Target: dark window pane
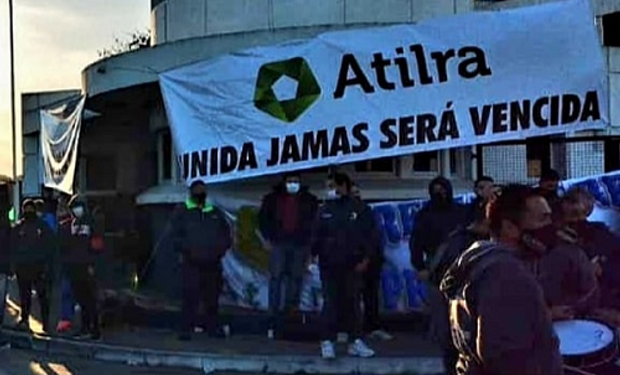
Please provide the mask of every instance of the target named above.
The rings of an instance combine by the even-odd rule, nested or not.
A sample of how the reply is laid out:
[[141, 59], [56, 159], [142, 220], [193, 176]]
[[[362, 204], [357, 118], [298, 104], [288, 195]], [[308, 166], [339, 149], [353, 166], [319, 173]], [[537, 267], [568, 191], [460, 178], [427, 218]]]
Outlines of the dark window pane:
[[428, 152], [423, 152], [413, 155], [413, 172], [437, 172], [439, 164], [439, 151], [430, 151]]
[[172, 170], [173, 172], [172, 155], [172, 140], [170, 132], [166, 132], [162, 134], [162, 180], [171, 180], [173, 175]]
[[86, 162], [86, 182], [87, 190], [93, 191], [110, 190], [116, 190], [117, 168], [117, 164], [114, 156], [92, 155], [87, 155], [85, 160]]
[[397, 159], [390, 157], [386, 157], [388, 158], [383, 158], [371, 160], [363, 161], [355, 163], [355, 172], [387, 172], [391, 173], [394, 172], [395, 160]]

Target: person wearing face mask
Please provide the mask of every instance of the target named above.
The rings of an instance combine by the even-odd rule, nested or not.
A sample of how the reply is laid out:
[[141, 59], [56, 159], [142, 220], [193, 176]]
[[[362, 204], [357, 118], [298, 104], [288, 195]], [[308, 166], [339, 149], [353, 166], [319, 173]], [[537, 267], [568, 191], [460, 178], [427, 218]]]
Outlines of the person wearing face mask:
[[27, 198], [22, 204], [23, 219], [18, 222], [12, 232], [12, 245], [11, 261], [14, 266], [19, 286], [21, 306], [21, 319], [18, 324], [19, 329], [30, 330], [29, 319], [31, 310], [32, 294], [32, 288], [36, 290], [40, 307], [44, 331], [49, 333], [49, 313], [50, 309], [48, 296], [49, 286], [49, 265], [52, 259], [50, 250], [53, 245], [53, 235], [48, 225], [37, 216], [36, 207], [34, 201]]
[[438, 248], [458, 226], [467, 222], [467, 210], [465, 206], [455, 203], [453, 197], [453, 191], [452, 186], [449, 180], [441, 176], [432, 180], [429, 186], [429, 190], [430, 200], [415, 216], [413, 231], [410, 236], [410, 241], [409, 245], [411, 253], [411, 261], [413, 266], [418, 272], [418, 277], [422, 280], [427, 280], [429, 275], [427, 264], [433, 256]]
[[[61, 287], [60, 300], [61, 304], [60, 319], [57, 325], [56, 330], [59, 334], [63, 334], [71, 332], [73, 328], [73, 319], [75, 315], [75, 301], [70, 280], [67, 274], [66, 267], [62, 268], [60, 278], [60, 289]], [[59, 199], [59, 204], [57, 205], [58, 231], [60, 235], [60, 253], [64, 254], [63, 247], [66, 241], [62, 241], [71, 231], [71, 225], [73, 221], [73, 215], [68, 205], [70, 197], [64, 196]]]
[[368, 266], [362, 277], [361, 295], [364, 308], [363, 313], [363, 325], [364, 331], [370, 338], [385, 341], [393, 340], [393, 336], [381, 327], [379, 316], [379, 294], [381, 275], [385, 259], [379, 224], [374, 212], [371, 207], [362, 200], [361, 191], [358, 184], [353, 183], [351, 191], [351, 195], [366, 209], [365, 215], [369, 215], [374, 219], [372, 223], [372, 231], [370, 237], [373, 243], [373, 251], [370, 256]]
[[98, 340], [101, 336], [97, 303], [98, 290], [95, 269], [96, 253], [90, 244], [96, 230], [92, 218], [88, 212], [86, 203], [81, 198], [76, 196], [68, 204], [72, 216], [61, 227], [61, 250], [63, 254], [63, 270], [69, 281], [76, 302], [80, 305], [81, 317], [81, 327], [75, 338]]
[[606, 310], [613, 311], [615, 326], [620, 326], [620, 314], [616, 311], [620, 311], [620, 254], [620, 237], [611, 231], [605, 223], [587, 221], [594, 209], [595, 200], [588, 190], [581, 187], [575, 187], [570, 189], [562, 199], [562, 207], [565, 214], [565, 225], [576, 232], [579, 245], [583, 248], [593, 266], [598, 277], [601, 295], [600, 304], [600, 310]]
[[368, 235], [372, 233], [374, 219], [367, 207], [351, 196], [352, 182], [346, 174], [336, 173], [330, 176], [339, 198], [326, 201], [317, 213], [312, 240], [312, 255], [317, 257], [321, 276], [324, 301], [322, 313], [325, 325], [321, 347], [321, 354], [324, 359], [335, 359], [334, 343], [341, 328], [345, 328], [345, 332], [353, 341], [348, 350], [349, 356], [372, 357], [375, 353], [362, 339], [362, 332], [359, 300], [362, 277], [368, 269], [372, 255], [376, 250], [374, 241], [368, 241]]
[[440, 289], [450, 303], [450, 323], [453, 341], [458, 352], [457, 373], [461, 375], [495, 374], [508, 375], [560, 375], [564, 373], [558, 340], [554, 332], [551, 318], [543, 291], [535, 275], [527, 266], [526, 259], [544, 254], [545, 250], [534, 238], [538, 229], [549, 226], [551, 219], [551, 210], [546, 200], [531, 188], [521, 185], [513, 185], [505, 188], [500, 196], [490, 204], [487, 212], [491, 240], [476, 242], [459, 257], [446, 272], [440, 284]]
[[580, 245], [578, 235], [568, 224], [581, 209], [578, 204], [573, 203], [563, 197], [557, 205], [562, 208], [559, 217], [557, 210], [553, 215], [556, 219], [554, 223], [541, 228], [534, 232], [530, 233], [531, 242], [536, 242], [538, 247], [545, 253], [542, 257], [530, 257], [531, 267], [536, 274], [543, 290], [554, 320], [571, 319], [589, 314], [597, 308], [600, 300], [600, 293], [595, 268]]
[[[182, 313], [181, 330], [178, 338], [182, 341], [191, 340], [191, 334], [194, 328], [204, 323], [209, 337], [222, 338], [226, 336], [218, 321], [219, 299], [223, 284], [222, 259], [232, 244], [231, 230], [224, 213], [212, 204], [207, 201], [207, 186], [201, 181], [196, 181], [190, 185], [190, 196], [183, 205], [179, 206], [174, 212], [172, 222], [172, 233], [175, 251], [179, 254], [181, 264], [182, 282]], [[205, 316], [205, 322], [198, 322], [197, 317], [198, 310], [201, 300], [204, 304]]]
[[[271, 338], [282, 336], [284, 312], [291, 312], [298, 307], [303, 279], [310, 253], [311, 226], [317, 209], [317, 198], [301, 185], [301, 176], [294, 172], [283, 176], [281, 183], [269, 194], [264, 197], [259, 213], [259, 225], [260, 231], [271, 253], [269, 268], [270, 273], [269, 292], [269, 301], [270, 325], [268, 335]], [[284, 306], [282, 306], [282, 290], [283, 286], [285, 291]]]

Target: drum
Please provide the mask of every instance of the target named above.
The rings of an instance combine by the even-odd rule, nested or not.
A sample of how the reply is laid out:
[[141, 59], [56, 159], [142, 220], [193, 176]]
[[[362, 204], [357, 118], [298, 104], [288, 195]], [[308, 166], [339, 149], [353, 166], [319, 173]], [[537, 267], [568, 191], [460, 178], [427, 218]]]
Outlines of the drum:
[[618, 344], [616, 335], [614, 330], [603, 324], [595, 321], [585, 320], [569, 320], [554, 322], [554, 330], [559, 339], [560, 345], [560, 352], [566, 365], [581, 369], [593, 369], [614, 362], [616, 358], [618, 350]]

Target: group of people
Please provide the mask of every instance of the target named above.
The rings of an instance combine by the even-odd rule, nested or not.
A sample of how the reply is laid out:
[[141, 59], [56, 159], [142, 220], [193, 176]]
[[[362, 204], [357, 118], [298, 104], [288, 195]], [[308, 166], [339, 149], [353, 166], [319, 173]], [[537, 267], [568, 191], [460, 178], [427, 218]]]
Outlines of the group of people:
[[439, 177], [430, 185], [431, 201], [418, 214], [411, 244], [412, 260], [421, 279], [430, 285], [431, 332], [443, 348], [445, 366], [449, 374], [556, 375], [575, 370], [565, 365], [559, 351], [559, 341], [553, 326], [554, 322], [581, 318], [601, 321], [614, 328], [620, 327], [620, 286], [617, 267], [620, 255], [620, 238], [602, 223], [587, 221], [593, 211], [595, 200], [586, 189], [574, 187], [560, 197], [558, 193], [560, 175], [552, 170], [543, 174], [537, 188], [521, 185], [509, 185], [497, 190], [491, 178], [483, 177], [476, 182], [477, 199], [468, 208], [452, 202], [449, 182]]
[[[284, 336], [286, 317], [298, 309], [303, 278], [310, 264], [318, 264], [322, 278], [324, 302], [323, 313], [325, 321], [321, 346], [322, 357], [329, 359], [336, 357], [335, 343], [342, 333], [352, 341], [347, 351], [351, 356], [372, 357], [375, 353], [363, 340], [365, 332], [384, 341], [392, 337], [379, 326], [379, 287], [383, 253], [380, 244], [379, 230], [370, 207], [363, 203], [359, 195], [359, 189], [345, 173], [334, 173], [327, 178], [328, 195], [322, 203], [303, 186], [299, 174], [291, 173], [283, 176], [281, 183], [264, 198], [259, 214], [259, 230], [271, 252], [270, 265], [269, 302], [270, 324], [268, 335], [273, 340]], [[180, 340], [189, 340], [195, 327], [203, 325], [211, 337], [222, 337], [226, 335], [217, 317], [218, 299], [222, 285], [221, 259], [231, 245], [231, 231], [224, 213], [208, 202], [206, 186], [201, 182], [196, 182], [190, 186], [190, 196], [185, 204], [177, 208], [173, 220], [173, 233], [175, 248], [182, 264], [183, 282], [183, 315]], [[203, 323], [198, 318], [197, 311], [201, 301], [204, 306]], [[360, 307], [363, 299], [365, 307], [363, 313]]]
[[[481, 177], [475, 184], [476, 199], [466, 207], [455, 202], [450, 181], [438, 176], [429, 185], [430, 200], [416, 215], [410, 244], [411, 260], [419, 279], [428, 284], [432, 334], [443, 347], [445, 365], [450, 374], [555, 375], [564, 373], [553, 321], [581, 317], [595, 318], [620, 327], [620, 273], [614, 268], [620, 257], [620, 238], [603, 224], [587, 221], [596, 203], [586, 189], [574, 188], [559, 197], [559, 173], [551, 171], [544, 173], [537, 188], [512, 184], [499, 190], [491, 177]], [[324, 296], [321, 353], [326, 360], [336, 358], [335, 343], [343, 332], [350, 340], [348, 355], [371, 358], [375, 353], [364, 340], [367, 335], [386, 340], [392, 337], [382, 329], [379, 320], [379, 288], [383, 259], [381, 233], [374, 211], [361, 199], [359, 189], [347, 174], [335, 172], [326, 179], [327, 196], [320, 200], [305, 188], [298, 173], [285, 174], [280, 184], [263, 199], [259, 214], [259, 230], [270, 253], [269, 312], [271, 317], [268, 335], [272, 340], [284, 336], [286, 316], [298, 310], [304, 275], [311, 264], [319, 266]], [[11, 271], [17, 275], [22, 305], [20, 328], [28, 328], [32, 291], [36, 290], [45, 331], [50, 330], [49, 291], [57, 255], [82, 312], [82, 334], [98, 339], [97, 288], [93, 264], [98, 248], [93, 240], [95, 229], [85, 203], [77, 199], [59, 207], [46, 201], [24, 200], [22, 217], [6, 234], [10, 249]], [[227, 334], [218, 320], [218, 302], [223, 284], [222, 259], [232, 244], [232, 232], [226, 214], [209, 202], [204, 182], [192, 183], [188, 200], [174, 211], [172, 236], [183, 274], [181, 340], [189, 340], [196, 327], [203, 325], [211, 337], [223, 337]], [[205, 307], [201, 322], [198, 311], [201, 304]]]
[[76, 301], [81, 310], [81, 322], [80, 329], [69, 333], [78, 338], [88, 338], [96, 340], [100, 337], [99, 320], [97, 308], [97, 287], [94, 264], [97, 253], [101, 248], [97, 245], [95, 229], [85, 201], [75, 197], [65, 203], [59, 205], [57, 200], [49, 196], [39, 199], [26, 198], [22, 203], [21, 217], [12, 225], [8, 220], [4, 223], [2, 233], [4, 271], [8, 276], [16, 275], [19, 291], [21, 313], [17, 328], [30, 331], [30, 320], [33, 292], [35, 291], [40, 310], [41, 323], [44, 333], [52, 334], [55, 329], [51, 321], [50, 310], [53, 282], [62, 283], [63, 292], [60, 303], [63, 309], [58, 326], [58, 330], [65, 331], [71, 329]]

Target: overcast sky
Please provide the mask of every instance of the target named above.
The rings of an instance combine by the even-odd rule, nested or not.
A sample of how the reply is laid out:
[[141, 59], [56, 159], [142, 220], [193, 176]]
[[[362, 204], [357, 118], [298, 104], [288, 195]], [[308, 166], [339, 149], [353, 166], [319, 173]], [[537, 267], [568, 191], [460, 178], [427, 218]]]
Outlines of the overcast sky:
[[[97, 50], [113, 45], [115, 37], [122, 38], [135, 31], [147, 30], [150, 23], [150, 0], [14, 0], [15, 8], [15, 51], [17, 92], [21, 93], [76, 88], [81, 88], [81, 70], [98, 58]], [[0, 1], [0, 174], [11, 175], [10, 87], [9, 62], [8, 1]]]

